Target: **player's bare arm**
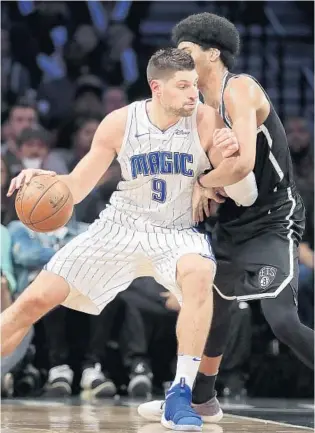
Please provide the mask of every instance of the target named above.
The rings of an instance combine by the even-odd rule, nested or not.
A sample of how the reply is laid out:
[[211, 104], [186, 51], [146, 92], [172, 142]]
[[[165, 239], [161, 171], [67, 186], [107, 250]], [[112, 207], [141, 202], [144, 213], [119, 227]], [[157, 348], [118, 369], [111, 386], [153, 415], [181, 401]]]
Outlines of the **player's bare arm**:
[[[75, 204], [80, 202], [92, 191], [111, 164], [116, 154], [118, 154], [123, 140], [125, 127], [127, 116], [127, 108], [125, 107], [115, 111], [106, 116], [99, 126], [94, 136], [90, 150], [86, 155], [76, 166], [70, 174], [57, 176], [59, 179], [66, 184], [71, 192]], [[24, 182], [28, 184], [34, 176], [45, 174], [56, 175], [56, 173], [50, 171], [30, 169], [25, 169], [19, 175], [12, 179], [7, 196], [11, 196], [15, 190], [19, 189]]]
[[[217, 168], [202, 178], [202, 184], [206, 187], [210, 186], [215, 187], [235, 184], [247, 176], [253, 169], [255, 164], [256, 150], [257, 122], [257, 112], [265, 101], [262, 93], [258, 85], [251, 79], [247, 77], [240, 77], [230, 81], [226, 90], [224, 98], [225, 106], [232, 124], [232, 130], [235, 134], [239, 145], [239, 155], [224, 159]], [[221, 142], [224, 147], [224, 141], [228, 139], [231, 132], [226, 129], [215, 130], [214, 138]]]
[[[220, 164], [224, 157], [230, 157], [238, 151], [239, 147], [235, 134], [231, 133], [226, 139], [224, 144], [221, 148], [217, 148], [214, 144], [213, 136], [215, 131], [219, 128], [224, 128], [224, 122], [214, 108], [199, 103], [197, 117], [197, 122], [198, 132], [201, 144], [207, 154], [212, 165], [216, 166]], [[196, 182], [194, 189], [192, 202], [193, 214], [193, 219], [196, 223], [202, 221], [203, 221], [204, 215], [210, 216], [210, 205], [209, 198], [219, 203], [223, 202], [224, 198], [216, 193], [216, 191], [212, 188], [202, 189]]]

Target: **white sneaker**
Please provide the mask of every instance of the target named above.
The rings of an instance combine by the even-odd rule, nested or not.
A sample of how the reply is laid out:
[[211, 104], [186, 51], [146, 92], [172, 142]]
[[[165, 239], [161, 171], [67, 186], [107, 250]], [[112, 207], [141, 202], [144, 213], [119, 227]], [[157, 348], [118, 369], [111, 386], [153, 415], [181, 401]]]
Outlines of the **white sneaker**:
[[[214, 397], [206, 403], [195, 405], [197, 404], [192, 404], [192, 406], [201, 417], [204, 423], [218, 423], [222, 419], [223, 415], [222, 409], [220, 407], [219, 402], [216, 397]], [[153, 401], [144, 403], [138, 406], [137, 410], [139, 415], [143, 418], [149, 421], [153, 421], [160, 422], [164, 411], [164, 400], [155, 400]]]
[[114, 383], [102, 373], [101, 365], [98, 363], [91, 367], [87, 368], [83, 370], [80, 384], [83, 391], [81, 395], [83, 398], [98, 397], [113, 397], [116, 393], [116, 387]]
[[69, 365], [61, 365], [53, 367], [49, 371], [47, 384], [45, 392], [45, 397], [64, 397], [72, 395], [72, 388], [73, 378], [74, 374], [72, 370]]

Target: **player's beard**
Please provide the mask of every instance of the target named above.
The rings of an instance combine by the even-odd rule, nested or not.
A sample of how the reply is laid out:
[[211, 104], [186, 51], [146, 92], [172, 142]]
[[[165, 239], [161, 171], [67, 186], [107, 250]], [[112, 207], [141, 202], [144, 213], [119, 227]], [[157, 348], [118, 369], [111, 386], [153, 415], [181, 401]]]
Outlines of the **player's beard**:
[[188, 117], [192, 116], [195, 107], [189, 109], [187, 105], [185, 109], [185, 106], [183, 106], [179, 108], [173, 106], [169, 106], [165, 108], [167, 113], [172, 116], [181, 117]]

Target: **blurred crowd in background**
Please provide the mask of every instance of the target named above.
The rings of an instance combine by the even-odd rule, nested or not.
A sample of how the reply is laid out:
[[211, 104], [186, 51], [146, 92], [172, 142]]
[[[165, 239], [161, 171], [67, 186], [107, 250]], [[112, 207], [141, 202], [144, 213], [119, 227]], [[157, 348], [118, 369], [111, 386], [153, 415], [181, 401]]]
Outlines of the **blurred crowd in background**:
[[[281, 2], [160, 2], [107, 2], [3, 1], [1, 5], [1, 179], [1, 311], [10, 305], [36, 276], [57, 250], [86, 228], [106, 205], [120, 178], [119, 164], [115, 161], [89, 196], [76, 207], [74, 216], [67, 226], [52, 233], [34, 233], [17, 220], [13, 199], [5, 196], [11, 178], [24, 168], [44, 168], [62, 174], [68, 173], [88, 151], [95, 131], [105, 115], [135, 100], [150, 97], [145, 77], [146, 61], [156, 49], [169, 44], [170, 30], [176, 22], [191, 13], [208, 10], [225, 16], [237, 24], [243, 38], [244, 54], [236, 68], [257, 77], [267, 89], [285, 125], [295, 170], [297, 185], [307, 209], [306, 231], [300, 250], [300, 275], [299, 314], [304, 323], [314, 329], [314, 203], [313, 106], [313, 41], [312, 2], [290, 2], [290, 7]], [[117, 393], [143, 397], [163, 392], [174, 373], [176, 358], [175, 324], [179, 307], [176, 300], [151, 278], [142, 278], [137, 280], [98, 316], [91, 316], [59, 307], [39, 321], [13, 354], [1, 361], [1, 397], [41, 396], [60, 398], [80, 393], [83, 398], [113, 397]], [[290, 351], [276, 340], [261, 314], [259, 304], [241, 302], [235, 307], [228, 345], [217, 383], [218, 396], [240, 398], [244, 395], [278, 397], [309, 397], [313, 395], [313, 380], [311, 374]], [[279, 36], [280, 21], [283, 30], [288, 32], [285, 38]]]

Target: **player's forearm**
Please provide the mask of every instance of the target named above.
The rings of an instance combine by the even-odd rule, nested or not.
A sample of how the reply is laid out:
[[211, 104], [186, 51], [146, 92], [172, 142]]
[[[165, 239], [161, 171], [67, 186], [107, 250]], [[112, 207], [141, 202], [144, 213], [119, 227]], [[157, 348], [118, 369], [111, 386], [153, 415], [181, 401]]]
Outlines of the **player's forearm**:
[[73, 198], [74, 204], [78, 204], [86, 198], [96, 185], [98, 183], [87, 185], [83, 185], [82, 182], [78, 182], [78, 181], [71, 173], [67, 175], [59, 175], [58, 178], [61, 181], [65, 184], [66, 184], [70, 191]]
[[113, 149], [92, 148], [88, 153], [77, 165], [70, 174], [57, 176], [59, 179], [67, 185], [73, 196], [74, 204], [80, 203], [94, 189], [113, 161], [115, 154]]
[[200, 179], [201, 184], [206, 188], [215, 187], [222, 187], [235, 184], [245, 178], [252, 170], [252, 168], [241, 162], [240, 157], [232, 157], [223, 159], [221, 163], [214, 169], [207, 174], [202, 176]]

